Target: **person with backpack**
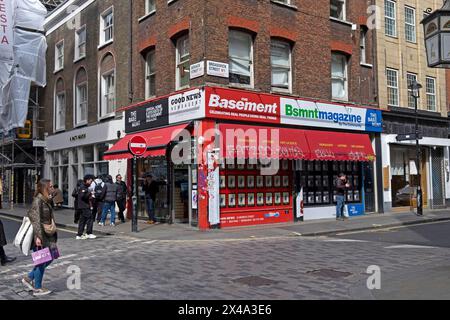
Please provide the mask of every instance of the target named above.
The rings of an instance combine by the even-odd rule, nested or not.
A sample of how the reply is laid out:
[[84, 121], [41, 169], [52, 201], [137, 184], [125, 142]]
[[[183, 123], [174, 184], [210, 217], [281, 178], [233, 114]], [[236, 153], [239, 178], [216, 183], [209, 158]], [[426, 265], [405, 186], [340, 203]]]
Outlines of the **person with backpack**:
[[103, 209], [101, 221], [100, 221], [99, 225], [104, 226], [108, 213], [111, 212], [110, 226], [115, 227], [115, 207], [117, 199], [118, 189], [117, 184], [113, 183], [112, 176], [108, 175], [106, 180], [104, 189], [103, 193], [104, 193], [103, 199], [104, 199]]
[[101, 219], [103, 209], [104, 201], [103, 196], [104, 198], [104, 188], [105, 184], [104, 181], [104, 177], [100, 176], [98, 176], [92, 183], [89, 189], [93, 195], [92, 200], [92, 209], [93, 221], [99, 223]]
[[[93, 217], [91, 207], [92, 194], [89, 189], [94, 177], [90, 175], [86, 175], [83, 180], [83, 184], [81, 184], [78, 191], [77, 202], [77, 207], [80, 212], [80, 217], [76, 239], [77, 240], [96, 239], [96, 237], [93, 233]], [[85, 228], [87, 226], [86, 235], [84, 233]]]
[[72, 193], [72, 197], [74, 198], [74, 205], [75, 209], [74, 218], [74, 223], [78, 225], [81, 213], [81, 212], [78, 208], [78, 195], [83, 183], [84, 183], [83, 180], [78, 180], [77, 184], [75, 188]]
[[17, 258], [13, 258], [7, 257], [3, 247], [6, 246], [7, 242], [6, 240], [6, 236], [4, 232], [4, 228], [1, 219], [0, 221], [0, 258], [1, 266], [5, 266], [8, 263], [14, 262], [16, 259]]
[[119, 173], [116, 177], [116, 184], [118, 188], [117, 199], [117, 203], [119, 210], [118, 216], [122, 223], [125, 223], [125, 219], [124, 212], [126, 208], [126, 202], [127, 198], [128, 190], [126, 183], [122, 180], [122, 177]]

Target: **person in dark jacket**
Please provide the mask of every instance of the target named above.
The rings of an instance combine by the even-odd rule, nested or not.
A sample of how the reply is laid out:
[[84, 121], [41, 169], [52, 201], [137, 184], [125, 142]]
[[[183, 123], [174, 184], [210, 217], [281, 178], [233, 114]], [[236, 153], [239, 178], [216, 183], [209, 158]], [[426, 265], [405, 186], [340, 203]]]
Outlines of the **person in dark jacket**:
[[116, 184], [118, 189], [117, 198], [117, 205], [119, 209], [119, 211], [118, 216], [122, 223], [125, 223], [125, 219], [124, 212], [126, 208], [126, 202], [127, 198], [128, 190], [126, 183], [122, 180], [122, 177], [119, 173], [116, 177]]
[[3, 247], [7, 245], [7, 243], [6, 236], [4, 232], [4, 228], [1, 219], [0, 222], [0, 258], [1, 266], [5, 266], [8, 263], [14, 262], [16, 259], [17, 258], [13, 258], [7, 257]]
[[118, 189], [117, 184], [113, 183], [112, 176], [108, 175], [105, 183], [104, 190], [104, 194], [102, 198], [104, 199], [103, 209], [101, 221], [100, 221], [99, 225], [104, 226], [108, 213], [111, 212], [111, 217], [110, 224], [113, 228], [115, 225], [115, 207], [117, 199]]
[[346, 191], [350, 188], [350, 184], [348, 182], [345, 174], [341, 173], [336, 181], [337, 200], [336, 213], [336, 219], [339, 220], [345, 220], [345, 217], [343, 211], [344, 211], [345, 203], [345, 195]]
[[[78, 233], [76, 239], [79, 240], [91, 239], [95, 239], [96, 237], [93, 233], [93, 218], [91, 209], [92, 207], [92, 194], [89, 188], [92, 182], [94, 177], [90, 175], [88, 175], [83, 178], [83, 183], [80, 187], [78, 194], [77, 201], [77, 206], [80, 213], [80, 217], [78, 229]], [[86, 235], [83, 234], [86, 226], [87, 228]]]
[[145, 180], [142, 189], [145, 193], [146, 204], [148, 216], [149, 217], [148, 224], [152, 224], [157, 223], [157, 221], [155, 217], [155, 207], [156, 196], [159, 191], [160, 186], [165, 184], [165, 182], [161, 181], [157, 181], [153, 180], [153, 176], [150, 174], [145, 175]]
[[74, 223], [78, 225], [81, 213], [81, 212], [78, 208], [78, 195], [81, 188], [84, 182], [83, 180], [78, 180], [77, 184], [75, 188], [72, 193], [72, 197], [75, 199], [74, 204], [75, 210], [74, 219]]
[[92, 202], [92, 212], [94, 221], [100, 222], [102, 214], [104, 201], [102, 197], [104, 196], [104, 176], [101, 175], [96, 178], [95, 179], [91, 184], [90, 189], [93, 195]]

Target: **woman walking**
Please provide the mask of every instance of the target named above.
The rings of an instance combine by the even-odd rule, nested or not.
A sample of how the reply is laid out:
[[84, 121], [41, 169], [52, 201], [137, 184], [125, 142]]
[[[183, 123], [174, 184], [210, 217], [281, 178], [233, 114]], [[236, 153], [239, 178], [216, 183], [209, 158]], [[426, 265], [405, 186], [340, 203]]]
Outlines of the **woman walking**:
[[[28, 216], [32, 223], [34, 234], [34, 240], [31, 249], [35, 252], [45, 248], [49, 248], [53, 258], [56, 258], [57, 246], [57, 236], [53, 212], [50, 196], [52, 186], [50, 180], [42, 180], [37, 184], [37, 188], [33, 202], [32, 207], [28, 213]], [[44, 296], [50, 294], [51, 291], [42, 287], [42, 283], [45, 270], [51, 264], [51, 261], [36, 267], [21, 281], [28, 289], [33, 291], [33, 296]]]

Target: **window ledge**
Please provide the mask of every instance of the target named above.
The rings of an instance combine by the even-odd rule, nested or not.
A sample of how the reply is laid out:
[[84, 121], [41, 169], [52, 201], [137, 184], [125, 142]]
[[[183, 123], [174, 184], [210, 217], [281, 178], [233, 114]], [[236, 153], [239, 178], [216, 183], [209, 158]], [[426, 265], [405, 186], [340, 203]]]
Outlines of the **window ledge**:
[[271, 87], [271, 93], [282, 94], [287, 94], [291, 95], [292, 93], [293, 92], [289, 89], [284, 89], [275, 87]]
[[168, 6], [169, 5], [177, 1], [178, 0], [169, 0], [168, 2]]
[[293, 10], [298, 11], [298, 7], [292, 4], [288, 4], [275, 0], [271, 0], [272, 3], [280, 6], [288, 8]]
[[188, 89], [191, 87], [188, 85], [186, 86], [180, 87], [176, 87], [175, 91], [186, 90], [184, 89]]
[[333, 98], [333, 96], [331, 100], [332, 102], [345, 103], [349, 103], [349, 99], [347, 98], [338, 99], [340, 98]]
[[111, 42], [112, 44], [114, 40], [112, 40], [114, 39], [110, 40], [104, 43], [99, 45], [98, 47], [98, 51], [99, 50], [111, 44]]
[[364, 63], [360, 63], [360, 66], [369, 68], [373, 68], [373, 65], [372, 64]]
[[351, 26], [355, 25], [351, 22], [346, 20], [337, 19], [339, 18], [330, 17], [329, 19], [334, 22], [335, 22], [346, 25]]
[[139, 24], [140, 23], [145, 20], [151, 16], [153, 16], [156, 12], [156, 10], [154, 10], [152, 11], [138, 19]]
[[76, 123], [74, 127], [77, 128], [79, 128], [84, 127], [88, 125], [88, 124], [87, 120], [86, 122], [82, 122], [77, 124]]
[[83, 56], [78, 58], [77, 58], [72, 62], [75, 63], [76, 63], [80, 61], [85, 59], [86, 57], [86, 55]]
[[398, 40], [398, 36], [396, 35], [394, 36], [385, 34], [386, 38], [387, 36], [389, 41], [389, 37], [390, 38], [392, 42], [394, 38], [395, 39]]
[[244, 89], [254, 89], [254, 86], [253, 85], [237, 84], [233, 83], [229, 83], [229, 85], [227, 85], [231, 88]]
[[55, 69], [53, 73], [55, 74], [59, 72], [64, 70], [64, 68], [58, 68], [60, 69]]
[[100, 121], [108, 119], [113, 118], [115, 117], [115, 113], [116, 112], [112, 113], [102, 116], [99, 116], [98, 120]]
[[61, 133], [66, 131], [66, 129], [65, 128], [61, 128], [61, 129], [54, 130], [55, 135], [56, 134]]

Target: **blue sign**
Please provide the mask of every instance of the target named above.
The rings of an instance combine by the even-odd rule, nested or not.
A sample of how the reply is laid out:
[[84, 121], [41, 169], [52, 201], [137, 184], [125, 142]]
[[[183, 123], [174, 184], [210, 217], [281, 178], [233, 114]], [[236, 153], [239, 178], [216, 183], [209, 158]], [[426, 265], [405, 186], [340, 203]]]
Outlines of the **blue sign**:
[[359, 216], [364, 215], [364, 208], [363, 204], [346, 204], [349, 216], [350, 217]]
[[366, 131], [377, 132], [382, 132], [382, 114], [381, 110], [367, 109], [366, 116]]

